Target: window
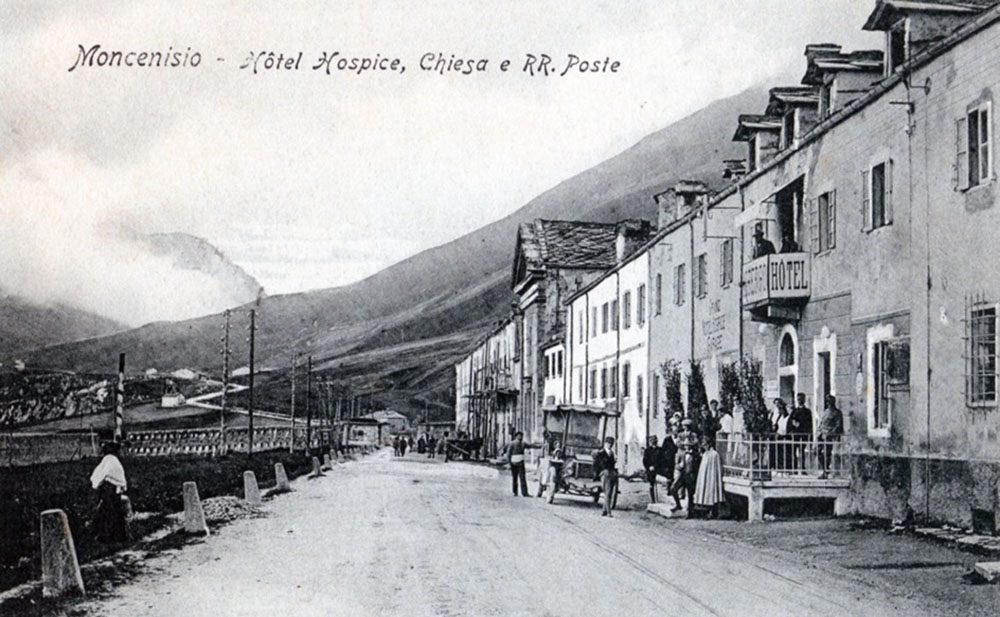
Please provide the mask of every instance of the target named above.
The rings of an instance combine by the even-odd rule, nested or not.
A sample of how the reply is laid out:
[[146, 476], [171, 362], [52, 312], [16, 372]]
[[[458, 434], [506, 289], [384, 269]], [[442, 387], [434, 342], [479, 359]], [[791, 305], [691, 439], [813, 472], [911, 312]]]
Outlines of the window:
[[870, 231], [891, 224], [892, 220], [892, 202], [891, 198], [892, 162], [890, 160], [878, 163], [862, 173], [863, 179], [863, 195], [862, 204], [864, 220], [864, 231]]
[[957, 121], [956, 140], [957, 145], [956, 180], [955, 189], [964, 190], [987, 183], [993, 179], [991, 137], [992, 129], [991, 102], [987, 101], [970, 107], [966, 114]]
[[874, 400], [873, 428], [884, 429], [889, 426], [889, 416], [890, 400], [888, 394], [888, 376], [887, 365], [889, 345], [888, 341], [879, 341], [874, 344], [872, 351], [873, 364], [872, 371], [874, 382], [874, 388], [872, 393]]
[[651, 413], [654, 418], [658, 417], [659, 405], [660, 376], [654, 372], [651, 395]]
[[968, 150], [968, 186], [973, 187], [988, 182], [991, 177], [991, 151], [990, 144], [991, 132], [989, 102], [971, 111], [967, 116]]
[[657, 272], [656, 277], [656, 284], [655, 295], [656, 293], [655, 306], [656, 314], [660, 315], [662, 311], [662, 274]]
[[683, 305], [685, 298], [686, 264], [679, 264], [674, 271], [674, 303], [677, 305]]
[[619, 328], [619, 304], [617, 299], [611, 301], [611, 330], [616, 332]]
[[833, 82], [822, 85], [819, 91], [819, 115], [822, 120], [832, 114], [832, 98]]
[[601, 372], [600, 395], [602, 399], [608, 398], [608, 371], [607, 367], [602, 367]]
[[812, 245], [814, 253], [821, 253], [833, 249], [836, 244], [836, 191], [830, 191], [820, 195], [811, 205], [811, 218], [810, 225], [812, 233]]
[[590, 399], [597, 399], [597, 368], [590, 370], [589, 389], [589, 395]]
[[638, 412], [641, 417], [644, 411], [643, 406], [643, 397], [644, 393], [643, 388], [643, 378], [641, 374], [636, 376], [636, 395]]
[[641, 283], [637, 289], [637, 296], [636, 317], [637, 325], [641, 327], [644, 325], [646, 316], [646, 285]]
[[868, 435], [874, 437], [889, 437], [892, 418], [892, 401], [889, 387], [891, 376], [891, 347], [894, 335], [894, 328], [892, 324], [881, 324], [868, 329], [866, 338], [867, 358], [866, 393], [866, 406], [868, 425]]
[[609, 326], [609, 303], [603, 303], [601, 310], [601, 324], [602, 322], [601, 332], [604, 333], [608, 332]]
[[577, 317], [578, 327], [578, 342], [583, 343], [585, 339], [585, 334], [584, 329], [585, 325], [584, 322], [584, 314], [582, 310], [580, 310]]
[[563, 351], [561, 350], [557, 352], [557, 367], [556, 372], [557, 376], [562, 377], [563, 375]]
[[786, 112], [782, 118], [781, 143], [781, 148], [784, 149], [794, 147], [796, 138], [796, 109], [792, 108]]
[[969, 406], [991, 406], [997, 403], [997, 310], [996, 305], [986, 306], [980, 304], [971, 306], [966, 325], [968, 344], [966, 397]]
[[596, 337], [598, 333], [598, 308], [593, 306], [592, 310], [591, 331], [591, 338]]
[[623, 364], [621, 378], [622, 390], [621, 394], [623, 398], [628, 398], [630, 395], [629, 391], [630, 381], [630, 363], [627, 362]]
[[724, 239], [720, 248], [720, 286], [725, 287], [733, 282], [734, 276], [734, 243], [733, 239]]
[[575, 371], [574, 375], [576, 379], [577, 383], [577, 395], [578, 399], [582, 401], [584, 396], [584, 392], [583, 373], [582, 368], [578, 367]]
[[627, 290], [623, 295], [623, 329], [629, 329], [631, 324], [631, 293]]
[[695, 286], [695, 295], [700, 298], [707, 295], [707, 255], [703, 253], [697, 257], [697, 267], [696, 278], [694, 282]]
[[551, 355], [545, 355], [545, 362], [544, 375], [545, 379], [549, 379], [551, 375], [551, 371], [552, 359]]
[[617, 396], [618, 376], [618, 366], [616, 362], [610, 369], [608, 377], [609, 381], [609, 387], [608, 398], [614, 398]]
[[895, 70], [903, 65], [907, 58], [907, 32], [908, 20], [904, 18], [897, 22], [887, 33], [888, 62], [886, 62], [886, 74], [891, 75]]

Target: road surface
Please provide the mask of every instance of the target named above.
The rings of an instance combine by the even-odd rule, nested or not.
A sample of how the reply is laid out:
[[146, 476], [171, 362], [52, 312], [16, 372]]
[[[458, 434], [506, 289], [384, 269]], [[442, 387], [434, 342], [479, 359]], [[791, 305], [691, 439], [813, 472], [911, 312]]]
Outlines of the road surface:
[[764, 556], [749, 546], [692, 531], [675, 521], [654, 518], [637, 509], [617, 512], [615, 518], [601, 518], [599, 509], [584, 502], [559, 501], [548, 506], [543, 499], [511, 497], [508, 476], [477, 478], [490, 469], [461, 463], [445, 463], [408, 456], [400, 461], [384, 451], [371, 459], [338, 467], [325, 478], [297, 481], [294, 493], [267, 503], [268, 518], [237, 521], [202, 542], [151, 559], [149, 573], [118, 589], [110, 599], [85, 603], [83, 614], [194, 617], [203, 615], [278, 616], [398, 615], [415, 616], [518, 615], [551, 616], [618, 615], [752, 616], [807, 615], [921, 615], [930, 609], [912, 599], [894, 597], [830, 570], [803, 567], [793, 557]]

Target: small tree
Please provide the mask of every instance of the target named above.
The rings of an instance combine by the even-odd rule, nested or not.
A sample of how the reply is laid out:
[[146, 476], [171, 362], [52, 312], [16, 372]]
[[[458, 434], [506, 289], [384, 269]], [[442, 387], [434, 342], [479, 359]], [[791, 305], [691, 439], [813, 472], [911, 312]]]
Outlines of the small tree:
[[680, 413], [683, 417], [684, 413], [681, 391], [681, 375], [680, 362], [671, 359], [661, 364], [660, 370], [664, 381], [665, 396], [664, 407], [665, 426], [669, 431], [669, 420], [674, 413]]
[[708, 405], [708, 400], [704, 382], [704, 375], [701, 363], [691, 360], [689, 373], [687, 377], [688, 391], [688, 412], [699, 434], [704, 435], [714, 435], [716, 429], [715, 422]]
[[763, 390], [763, 381], [760, 364], [753, 359], [744, 357], [741, 361], [739, 375], [740, 386], [739, 391], [739, 401], [744, 411], [744, 429], [749, 435], [760, 436], [769, 434], [771, 430], [769, 414], [764, 401]]
[[720, 405], [723, 411], [727, 411], [732, 413], [737, 402], [739, 402], [740, 390], [740, 370], [739, 363], [735, 361], [722, 364], [720, 368]]

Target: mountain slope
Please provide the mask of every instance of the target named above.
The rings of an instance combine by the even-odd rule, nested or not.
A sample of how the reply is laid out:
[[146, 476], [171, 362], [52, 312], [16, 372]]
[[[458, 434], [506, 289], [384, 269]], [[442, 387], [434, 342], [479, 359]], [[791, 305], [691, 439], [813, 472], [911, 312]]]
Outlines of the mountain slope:
[[[317, 369], [357, 387], [372, 381], [388, 382], [401, 402], [429, 395], [447, 405], [452, 363], [491, 325], [510, 311], [509, 271], [517, 225], [537, 217], [611, 221], [634, 216], [656, 217], [652, 195], [683, 178], [699, 178], [717, 187], [721, 184], [722, 159], [742, 156], [743, 146], [730, 141], [737, 113], [762, 107], [768, 94], [760, 87], [716, 103], [647, 137], [620, 154], [553, 187], [507, 217], [443, 245], [422, 252], [354, 284], [343, 287], [263, 298], [259, 303], [258, 362], [274, 366], [287, 366], [294, 351], [314, 354]], [[94, 341], [53, 347], [32, 356], [34, 362], [48, 366], [88, 370], [106, 367], [120, 349], [130, 354], [130, 367], [170, 369], [184, 365], [218, 371], [221, 317], [213, 316], [174, 323], [159, 323]], [[247, 318], [239, 312], [236, 317], [240, 329]], [[238, 355], [246, 353], [242, 341], [234, 351]]]
[[58, 304], [50, 305], [40, 305], [20, 297], [6, 294], [0, 291], [0, 355], [8, 362], [12, 359], [18, 358], [26, 351], [60, 343], [104, 336], [127, 329], [124, 325], [88, 312]]

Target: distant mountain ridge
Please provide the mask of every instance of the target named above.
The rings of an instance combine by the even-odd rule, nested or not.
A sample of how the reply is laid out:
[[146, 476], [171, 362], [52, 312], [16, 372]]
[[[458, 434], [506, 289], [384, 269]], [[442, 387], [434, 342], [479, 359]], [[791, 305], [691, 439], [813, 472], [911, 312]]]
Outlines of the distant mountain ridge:
[[[452, 404], [453, 366], [485, 330], [510, 312], [510, 267], [517, 225], [535, 218], [573, 219], [609, 222], [631, 217], [656, 218], [652, 195], [683, 179], [700, 179], [719, 189], [722, 184], [722, 160], [744, 156], [744, 145], [730, 141], [737, 113], [764, 107], [768, 91], [761, 86], [715, 102], [696, 113], [650, 135], [622, 153], [553, 187], [510, 215], [448, 243], [424, 251], [356, 283], [342, 287], [263, 298], [258, 307], [257, 359], [269, 365], [288, 366], [295, 351], [314, 355], [315, 369], [359, 389], [376, 383], [387, 390], [378, 398], [403, 412], [431, 399], [443, 413]], [[129, 350], [133, 370], [155, 367], [163, 371], [187, 365], [218, 373], [221, 362], [219, 352], [220, 316], [210, 316], [176, 323], [158, 323], [95, 340], [51, 347], [32, 355], [32, 362], [47, 366], [89, 371], [102, 366], [119, 350]]]
[[127, 329], [124, 325], [98, 315], [60, 304], [39, 304], [18, 296], [8, 294], [0, 290], [0, 354], [8, 363], [31, 350], [55, 344], [109, 335]]

